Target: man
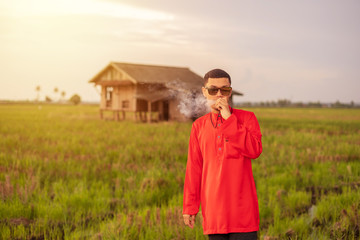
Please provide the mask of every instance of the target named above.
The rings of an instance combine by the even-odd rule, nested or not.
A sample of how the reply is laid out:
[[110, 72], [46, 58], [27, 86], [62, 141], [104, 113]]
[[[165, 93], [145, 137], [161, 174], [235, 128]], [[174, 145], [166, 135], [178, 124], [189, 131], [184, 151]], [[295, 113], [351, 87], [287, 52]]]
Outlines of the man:
[[204, 76], [204, 86], [201, 91], [211, 105], [211, 112], [199, 118], [193, 123], [190, 137], [184, 189], [183, 208], [183, 216], [185, 225], [194, 228], [195, 217], [198, 212], [201, 202], [204, 234], [208, 234], [210, 240], [221, 239], [257, 239], [257, 232], [259, 228], [259, 215], [257, 195], [252, 171], [251, 160], [259, 157], [262, 151], [261, 134], [259, 125], [255, 115], [251, 112], [231, 108], [228, 103], [232, 92], [231, 79], [228, 73], [220, 69], [213, 69]]

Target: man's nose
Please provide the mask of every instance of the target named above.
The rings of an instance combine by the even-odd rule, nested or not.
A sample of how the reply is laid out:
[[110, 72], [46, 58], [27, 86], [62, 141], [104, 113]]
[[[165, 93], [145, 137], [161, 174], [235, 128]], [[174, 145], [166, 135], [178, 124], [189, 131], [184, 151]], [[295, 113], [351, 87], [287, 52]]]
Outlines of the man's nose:
[[216, 96], [222, 96], [220, 89], [218, 89]]

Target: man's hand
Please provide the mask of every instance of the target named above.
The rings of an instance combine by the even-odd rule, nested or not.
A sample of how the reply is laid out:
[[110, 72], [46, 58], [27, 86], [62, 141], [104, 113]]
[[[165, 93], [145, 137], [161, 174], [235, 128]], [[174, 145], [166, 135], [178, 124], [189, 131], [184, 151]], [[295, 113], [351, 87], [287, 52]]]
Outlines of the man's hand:
[[184, 214], [183, 217], [185, 225], [190, 226], [188, 227], [193, 228], [195, 223], [195, 219], [196, 215], [192, 215]]
[[220, 112], [222, 116], [225, 120], [229, 118], [231, 115], [231, 113], [229, 109], [229, 105], [226, 99], [224, 98], [220, 98], [216, 100], [215, 106]]

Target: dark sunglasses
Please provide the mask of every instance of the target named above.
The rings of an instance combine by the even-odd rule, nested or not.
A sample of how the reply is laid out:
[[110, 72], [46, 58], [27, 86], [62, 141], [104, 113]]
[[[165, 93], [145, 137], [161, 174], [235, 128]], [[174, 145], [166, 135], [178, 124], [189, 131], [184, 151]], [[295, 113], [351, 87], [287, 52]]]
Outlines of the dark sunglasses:
[[228, 87], [216, 88], [209, 88], [205, 87], [206, 90], [207, 88], [209, 95], [216, 95], [220, 89], [221, 94], [225, 96], [228, 96], [230, 93], [232, 89], [232, 87]]

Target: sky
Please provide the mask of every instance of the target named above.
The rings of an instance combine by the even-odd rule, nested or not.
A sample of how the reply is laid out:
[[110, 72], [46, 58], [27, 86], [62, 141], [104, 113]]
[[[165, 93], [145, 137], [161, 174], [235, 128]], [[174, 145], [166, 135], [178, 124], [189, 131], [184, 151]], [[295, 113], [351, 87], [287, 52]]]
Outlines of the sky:
[[79, 94], [83, 101], [100, 101], [99, 91], [88, 81], [112, 61], [145, 64], [186, 67], [201, 76], [211, 69], [222, 68], [231, 75], [233, 88], [245, 94], [241, 97], [235, 97], [234, 102], [245, 102], [276, 101], [280, 99], [287, 99], [293, 102], [360, 102], [360, 1], [356, 0], [305, 0], [299, 1], [277, 0], [226, 0], [222, 1], [208, 0], [186, 0], [178, 1], [156, 0], [0, 0], [0, 100], [33, 100], [37, 98], [36, 86], [41, 86], [40, 98], [47, 96], [59, 100], [59, 94], [54, 92], [54, 87], [66, 93], [65, 98], [69, 98], [74, 94]]

